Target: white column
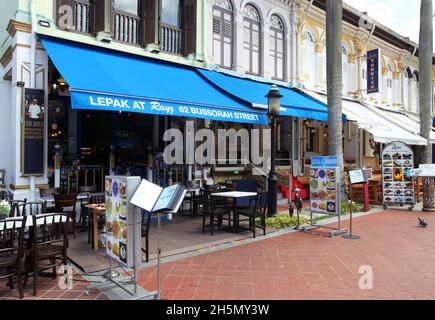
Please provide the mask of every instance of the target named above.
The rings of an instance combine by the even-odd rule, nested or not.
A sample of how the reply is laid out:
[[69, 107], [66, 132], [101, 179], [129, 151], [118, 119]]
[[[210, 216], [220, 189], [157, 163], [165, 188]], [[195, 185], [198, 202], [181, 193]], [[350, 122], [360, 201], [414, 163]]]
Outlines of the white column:
[[268, 21], [261, 21], [261, 35], [260, 42], [261, 40], [260, 49], [260, 76], [267, 78], [271, 78], [272, 72], [273, 61], [270, 55], [270, 25]]
[[388, 100], [388, 96], [387, 77], [388, 69], [387, 67], [383, 67], [381, 71], [382, 86], [381, 103], [382, 104], [383, 104]]
[[47, 183], [47, 129], [45, 131], [44, 164], [44, 175], [35, 177], [29, 182], [29, 178], [21, 176], [22, 146], [21, 138], [22, 110], [22, 98], [25, 89], [16, 86], [17, 81], [21, 81], [25, 82], [25, 87], [29, 88], [34, 84], [33, 88], [45, 90], [45, 126], [47, 128], [48, 118], [47, 106], [48, 104], [48, 58], [46, 52], [42, 49], [40, 44], [36, 44], [36, 51], [34, 63], [34, 79], [32, 84], [30, 63], [32, 58], [30, 46], [31, 40], [31, 34], [26, 32], [18, 31], [14, 35], [12, 47], [16, 48], [14, 49], [11, 63], [12, 77], [10, 94], [11, 96], [9, 108], [10, 108], [10, 118], [9, 118], [11, 129], [8, 136], [1, 138], [7, 140], [11, 145], [11, 152], [6, 156], [10, 159], [10, 170], [8, 173], [8, 180], [15, 188], [14, 194], [16, 199], [25, 198], [32, 199], [29, 190], [31, 181], [34, 186], [42, 185]]
[[234, 12], [235, 16], [234, 17], [234, 55], [235, 59], [233, 61], [233, 67], [232, 69], [238, 72], [243, 73], [245, 72], [244, 60], [243, 43], [243, 11], [236, 9]]
[[323, 89], [322, 80], [322, 75], [323, 71], [322, 64], [323, 46], [321, 42], [316, 42], [315, 45], [315, 66], [316, 64], [315, 71], [315, 77], [314, 81], [315, 85], [315, 88], [319, 90]]

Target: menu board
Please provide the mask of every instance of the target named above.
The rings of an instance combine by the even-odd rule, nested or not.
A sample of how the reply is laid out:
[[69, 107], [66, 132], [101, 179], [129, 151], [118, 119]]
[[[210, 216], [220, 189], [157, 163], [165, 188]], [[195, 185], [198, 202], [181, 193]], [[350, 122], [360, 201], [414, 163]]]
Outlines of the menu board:
[[106, 209], [106, 233], [107, 237], [106, 242], [106, 254], [115, 260], [127, 266], [127, 219], [128, 213], [126, 189], [126, 180], [119, 178], [106, 178], [105, 185]]
[[382, 167], [383, 189], [383, 200], [384, 204], [398, 205], [411, 204], [415, 204], [415, 200], [413, 179], [410, 172], [414, 165], [413, 152], [407, 145], [401, 142], [394, 142], [387, 145], [382, 152]]
[[338, 214], [339, 207], [338, 202], [337, 184], [336, 182], [339, 177], [337, 177], [337, 169], [332, 167], [328, 168], [310, 168], [310, 201], [311, 211], [314, 212], [330, 214]]

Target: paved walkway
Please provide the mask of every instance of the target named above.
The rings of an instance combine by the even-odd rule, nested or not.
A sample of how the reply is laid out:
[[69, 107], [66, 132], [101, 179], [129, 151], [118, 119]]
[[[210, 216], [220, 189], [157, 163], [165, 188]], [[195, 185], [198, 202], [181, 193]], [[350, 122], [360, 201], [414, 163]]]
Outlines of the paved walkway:
[[[59, 279], [55, 279], [47, 277], [38, 277], [38, 287], [37, 296], [33, 296], [33, 277], [30, 277], [27, 285], [24, 291], [24, 299], [27, 300], [107, 300], [107, 297], [102, 293], [97, 290], [93, 290], [89, 295], [84, 294], [85, 288], [90, 283], [86, 281], [74, 271], [73, 282], [73, 288], [69, 290], [63, 290], [58, 286]], [[19, 293], [15, 284], [15, 289], [11, 290], [6, 284], [7, 280], [0, 280], [0, 300], [19, 300]]]
[[[391, 210], [354, 219], [354, 233], [361, 236], [361, 240], [346, 240], [340, 237], [330, 238], [301, 233], [293, 233], [215, 252], [162, 264], [162, 299], [435, 299], [435, 214], [397, 210]], [[140, 271], [141, 285], [150, 291], [156, 289], [156, 267], [150, 267]], [[359, 289], [360, 266], [369, 266], [373, 272], [373, 289]], [[417, 217], [421, 217], [429, 221], [428, 228], [419, 228]], [[349, 224], [345, 220], [344, 227]]]

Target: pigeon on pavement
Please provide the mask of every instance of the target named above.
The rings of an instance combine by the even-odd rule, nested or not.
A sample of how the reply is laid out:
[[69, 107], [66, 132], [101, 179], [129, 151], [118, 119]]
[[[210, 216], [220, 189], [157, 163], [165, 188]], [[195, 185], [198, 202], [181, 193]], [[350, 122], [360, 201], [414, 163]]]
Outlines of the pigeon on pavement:
[[419, 226], [424, 227], [426, 227], [428, 224], [429, 223], [425, 220], [420, 218], [418, 218], [419, 222]]

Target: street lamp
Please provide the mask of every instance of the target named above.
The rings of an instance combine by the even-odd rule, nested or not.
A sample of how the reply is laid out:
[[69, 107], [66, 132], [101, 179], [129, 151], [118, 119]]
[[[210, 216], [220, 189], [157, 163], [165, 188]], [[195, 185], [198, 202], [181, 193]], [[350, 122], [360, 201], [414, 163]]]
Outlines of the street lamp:
[[268, 114], [272, 131], [271, 134], [271, 168], [269, 173], [268, 184], [269, 195], [268, 214], [270, 216], [274, 216], [277, 212], [277, 177], [275, 169], [276, 155], [277, 129], [277, 122], [279, 115], [280, 108], [282, 95], [281, 95], [277, 86], [273, 85], [266, 96], [268, 99]]

